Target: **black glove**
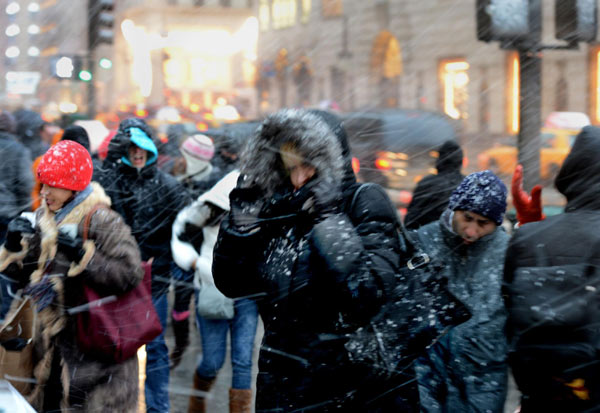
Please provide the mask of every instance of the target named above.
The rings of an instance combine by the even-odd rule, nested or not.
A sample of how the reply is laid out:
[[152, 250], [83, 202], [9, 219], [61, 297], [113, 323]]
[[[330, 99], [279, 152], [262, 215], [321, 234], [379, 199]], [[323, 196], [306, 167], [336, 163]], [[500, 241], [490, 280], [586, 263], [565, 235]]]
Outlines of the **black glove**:
[[261, 191], [257, 188], [235, 188], [230, 194], [230, 215], [232, 223], [238, 231], [246, 233], [259, 228], [259, 213], [261, 212], [264, 201], [263, 200]]
[[17, 217], [8, 223], [6, 240], [4, 245], [7, 250], [13, 252], [18, 252], [22, 250], [21, 241], [22, 237], [25, 233], [29, 234], [33, 234], [35, 231], [30, 221], [23, 217]]
[[174, 319], [172, 319], [172, 325], [175, 338], [175, 347], [171, 353], [170, 357], [171, 363], [170, 369], [174, 369], [180, 364], [182, 357], [190, 342], [189, 337], [189, 317], [187, 317], [183, 320], [177, 321]]
[[70, 237], [69, 235], [59, 231], [57, 240], [58, 244], [57, 249], [65, 255], [69, 261], [77, 263], [81, 260], [85, 252], [83, 249], [83, 239], [78, 236], [74, 238]]
[[295, 196], [301, 199], [306, 198], [302, 205], [301, 209], [307, 212], [314, 219], [319, 221], [324, 219], [339, 212], [342, 199], [340, 190], [338, 186], [323, 180], [313, 180], [297, 191]]

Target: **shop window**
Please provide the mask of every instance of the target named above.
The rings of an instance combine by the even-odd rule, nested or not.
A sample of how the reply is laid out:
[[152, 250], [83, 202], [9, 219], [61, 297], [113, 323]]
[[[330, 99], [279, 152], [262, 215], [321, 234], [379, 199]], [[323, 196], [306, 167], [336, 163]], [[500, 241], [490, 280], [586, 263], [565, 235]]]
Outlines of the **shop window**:
[[305, 24], [309, 22], [311, 10], [312, 8], [312, 0], [301, 0], [302, 13], [301, 14], [301, 22]]
[[520, 65], [518, 52], [514, 51], [508, 53], [507, 58], [506, 71], [507, 75], [506, 92], [506, 109], [507, 132], [510, 134], [516, 134], [519, 132], [520, 112]]
[[269, 29], [270, 21], [270, 13], [269, 0], [259, 0], [259, 5], [258, 14], [260, 26], [261, 31], [265, 31]]
[[455, 119], [468, 119], [467, 107], [468, 99], [468, 88], [469, 78], [468, 73], [469, 65], [464, 59], [452, 59], [450, 60], [443, 60], [440, 64], [440, 77], [442, 96], [442, 104], [444, 113]]
[[374, 78], [378, 85], [376, 92], [380, 107], [397, 107], [399, 104], [399, 89], [400, 85], [399, 80], [402, 73], [402, 58], [400, 45], [397, 39], [388, 31], [383, 31], [376, 37], [371, 53], [371, 71]]
[[342, 0], [322, 0], [322, 13], [324, 17], [335, 17], [343, 15], [343, 5]]
[[296, 0], [272, 0], [271, 14], [272, 20], [272, 25], [274, 29], [279, 29], [289, 27], [294, 25], [296, 21], [297, 5]]

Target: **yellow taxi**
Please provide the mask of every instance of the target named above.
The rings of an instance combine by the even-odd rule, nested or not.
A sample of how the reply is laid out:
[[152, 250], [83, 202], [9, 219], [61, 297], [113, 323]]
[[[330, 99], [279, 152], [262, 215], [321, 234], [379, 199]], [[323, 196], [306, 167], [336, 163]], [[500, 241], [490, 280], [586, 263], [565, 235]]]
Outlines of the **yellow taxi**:
[[[578, 114], [586, 117], [575, 116], [575, 112], [554, 112], [549, 117], [541, 130], [540, 175], [542, 181], [549, 182], [553, 180], [570, 150], [575, 139], [581, 128], [590, 124], [586, 114]], [[488, 149], [478, 155], [478, 166], [480, 170], [489, 169], [498, 175], [511, 176], [517, 166], [518, 154], [515, 136], [515, 145], [502, 145]], [[572, 114], [570, 122], [564, 114]], [[562, 118], [558, 119], [561, 114]]]

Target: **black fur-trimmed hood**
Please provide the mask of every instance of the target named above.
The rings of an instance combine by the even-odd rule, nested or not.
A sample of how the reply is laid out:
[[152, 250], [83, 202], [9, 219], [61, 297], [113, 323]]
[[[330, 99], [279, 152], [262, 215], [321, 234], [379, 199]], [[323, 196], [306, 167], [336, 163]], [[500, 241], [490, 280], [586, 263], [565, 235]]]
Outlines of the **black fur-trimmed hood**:
[[241, 158], [241, 173], [244, 177], [239, 186], [244, 187], [250, 187], [257, 186], [268, 196], [272, 195], [278, 187], [286, 183], [289, 178], [283, 166], [279, 152], [282, 145], [289, 142], [294, 143], [301, 154], [315, 167], [317, 172], [315, 179], [324, 180], [333, 184], [341, 184], [345, 174], [345, 159], [342, 152], [342, 147], [338, 138], [328, 125], [317, 115], [304, 110], [285, 109], [267, 117], [249, 140]]

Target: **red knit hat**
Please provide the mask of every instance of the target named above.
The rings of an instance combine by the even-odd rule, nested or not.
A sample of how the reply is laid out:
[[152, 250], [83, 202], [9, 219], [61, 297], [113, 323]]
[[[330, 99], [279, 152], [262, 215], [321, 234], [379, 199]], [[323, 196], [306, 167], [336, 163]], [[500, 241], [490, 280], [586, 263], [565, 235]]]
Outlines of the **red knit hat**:
[[67, 140], [61, 141], [51, 147], [43, 156], [38, 166], [37, 173], [38, 179], [42, 184], [74, 191], [81, 191], [87, 187], [91, 180], [93, 172], [93, 166], [90, 154], [84, 147], [76, 142]]

